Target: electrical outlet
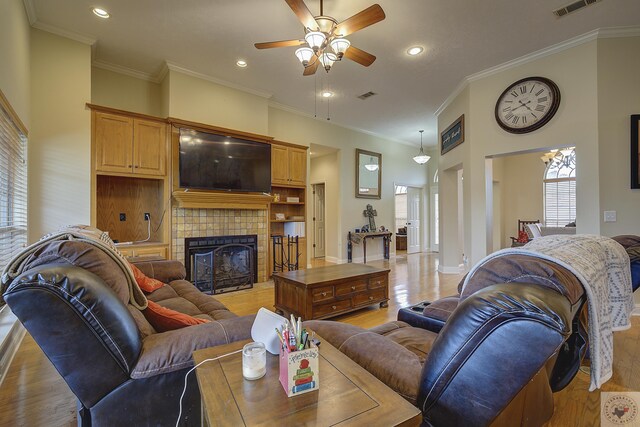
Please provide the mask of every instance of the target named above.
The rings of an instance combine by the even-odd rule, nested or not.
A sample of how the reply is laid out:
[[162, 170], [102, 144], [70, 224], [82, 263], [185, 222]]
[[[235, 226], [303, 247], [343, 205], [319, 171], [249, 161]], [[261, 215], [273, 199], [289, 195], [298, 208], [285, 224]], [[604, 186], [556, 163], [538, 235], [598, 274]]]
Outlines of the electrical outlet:
[[144, 213], [144, 219], [145, 221], [149, 221], [150, 219], [150, 213]]
[[615, 211], [604, 211], [604, 222], [616, 222], [617, 220], [617, 212]]
[[126, 214], [124, 213], [120, 213], [119, 216], [119, 220], [122, 221], [126, 221]]

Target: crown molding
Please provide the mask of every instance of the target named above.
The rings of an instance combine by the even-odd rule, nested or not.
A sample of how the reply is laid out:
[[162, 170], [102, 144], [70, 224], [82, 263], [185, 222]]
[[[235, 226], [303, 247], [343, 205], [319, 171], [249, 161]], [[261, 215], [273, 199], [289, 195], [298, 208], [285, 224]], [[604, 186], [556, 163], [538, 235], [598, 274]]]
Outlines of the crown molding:
[[165, 78], [169, 71], [169, 70], [168, 66], [166, 62], [164, 62], [160, 70], [156, 76], [155, 79], [157, 82], [157, 83], [161, 83]]
[[37, 15], [36, 11], [34, 3], [33, 5], [33, 0], [23, 0], [23, 2], [25, 9], [30, 25], [34, 25], [37, 21]]
[[139, 79], [155, 83], [159, 83], [158, 77], [150, 73], [146, 73], [141, 71], [130, 68], [115, 64], [100, 60], [92, 60], [92, 66], [98, 68], [122, 74]]
[[596, 29], [581, 35], [536, 51], [465, 77], [451, 94], [444, 101], [434, 114], [437, 117], [466, 87], [471, 82], [479, 80], [504, 71], [572, 48], [599, 39], [627, 37], [640, 37], [640, 26], [630, 26], [628, 27], [613, 27]]
[[32, 27], [47, 32], [63, 37], [82, 43], [87, 45], [92, 46], [97, 42], [96, 38], [64, 29], [53, 25], [44, 23], [40, 21], [37, 21], [32, 24]]
[[[410, 142], [398, 139], [391, 138], [387, 136], [356, 127], [332, 122], [328, 122], [332, 125], [342, 128], [361, 133], [386, 140], [402, 144], [414, 148], [418, 147], [420, 146]], [[292, 107], [272, 100], [270, 100], [268, 105], [271, 107], [294, 114], [316, 120], [321, 120], [324, 124], [327, 120], [321, 119], [301, 110]]]
[[252, 89], [205, 74], [193, 71], [171, 62], [167, 61], [166, 66], [168, 70], [194, 77], [237, 90], [252, 94], [261, 97], [268, 99], [274, 95], [268, 92]]

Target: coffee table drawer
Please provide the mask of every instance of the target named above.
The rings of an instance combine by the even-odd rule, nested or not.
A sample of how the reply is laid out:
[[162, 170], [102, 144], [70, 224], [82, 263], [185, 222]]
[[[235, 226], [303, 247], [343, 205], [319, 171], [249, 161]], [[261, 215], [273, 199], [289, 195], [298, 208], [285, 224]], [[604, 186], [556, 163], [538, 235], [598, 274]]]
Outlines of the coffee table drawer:
[[385, 275], [386, 276], [381, 276], [373, 277], [369, 279], [369, 289], [373, 289], [380, 288], [387, 286], [388, 281], [388, 277]]
[[336, 296], [346, 295], [351, 293], [363, 291], [367, 289], [367, 280], [358, 280], [352, 282], [339, 285], [336, 285], [335, 292]]
[[386, 299], [386, 294], [384, 289], [379, 289], [364, 293], [358, 294], [353, 296], [353, 302], [354, 306], [363, 305], [373, 304], [374, 302], [378, 302]]
[[313, 311], [313, 318], [321, 317], [331, 313], [343, 311], [348, 309], [352, 307], [351, 302], [348, 298], [347, 300], [341, 300], [314, 306]]
[[332, 299], [334, 296], [334, 287], [332, 286], [326, 286], [328, 287], [316, 288], [318, 289], [313, 289], [312, 294], [312, 302], [320, 302], [326, 300]]

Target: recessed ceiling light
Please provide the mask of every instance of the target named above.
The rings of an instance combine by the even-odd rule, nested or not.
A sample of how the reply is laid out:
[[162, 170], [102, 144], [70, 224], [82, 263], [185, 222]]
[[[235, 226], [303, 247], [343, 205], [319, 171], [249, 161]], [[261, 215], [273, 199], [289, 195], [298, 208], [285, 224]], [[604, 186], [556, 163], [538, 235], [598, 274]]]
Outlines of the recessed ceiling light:
[[110, 14], [105, 10], [101, 8], [96, 7], [92, 9], [92, 10], [95, 15], [101, 18], [106, 19], [110, 17]]
[[407, 52], [408, 55], [415, 56], [423, 52], [424, 48], [419, 46], [415, 46], [408, 49]]
[[244, 60], [238, 60], [236, 63], [237, 66], [243, 68], [247, 67], [247, 62]]
[[329, 91], [325, 91], [321, 93], [322, 97], [327, 98], [332, 97], [333, 95], [333, 93]]

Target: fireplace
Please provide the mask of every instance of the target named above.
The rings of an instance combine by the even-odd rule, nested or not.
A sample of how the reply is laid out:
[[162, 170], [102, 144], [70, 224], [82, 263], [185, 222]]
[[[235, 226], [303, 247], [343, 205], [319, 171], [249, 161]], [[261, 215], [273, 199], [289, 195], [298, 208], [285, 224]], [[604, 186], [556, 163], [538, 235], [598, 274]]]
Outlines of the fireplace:
[[257, 235], [236, 235], [232, 236], [218, 236], [185, 238], [185, 265], [188, 279], [199, 289], [203, 292], [211, 294], [218, 294], [243, 289], [252, 288], [257, 279]]

